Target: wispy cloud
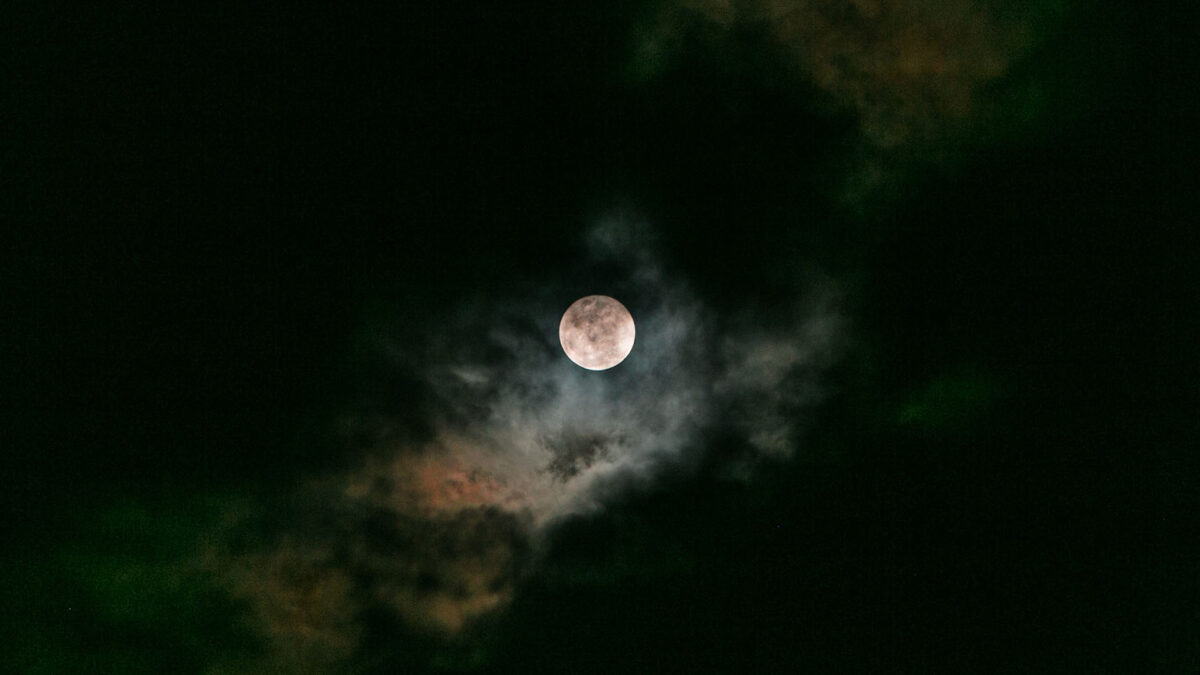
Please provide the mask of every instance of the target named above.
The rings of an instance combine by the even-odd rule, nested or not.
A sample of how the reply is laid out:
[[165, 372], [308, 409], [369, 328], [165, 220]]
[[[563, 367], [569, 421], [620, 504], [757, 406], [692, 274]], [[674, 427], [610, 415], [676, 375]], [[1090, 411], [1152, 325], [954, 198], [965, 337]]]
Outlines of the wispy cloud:
[[395, 367], [416, 371], [433, 398], [430, 439], [391, 441], [386, 402], [372, 401], [369, 414], [348, 413], [354, 429], [382, 428], [367, 436], [380, 439], [359, 465], [337, 476], [322, 478], [300, 500], [320, 516], [263, 550], [220, 558], [232, 592], [248, 601], [252, 624], [283, 651], [323, 650], [333, 658], [346, 658], [361, 631], [356, 619], [367, 606], [387, 612], [411, 630], [451, 637], [507, 605], [522, 574], [536, 572], [536, 552], [544, 534], [562, 519], [603, 508], [629, 490], [650, 489], [665, 472], [687, 472], [705, 459], [706, 439], [715, 433], [740, 438], [750, 457], [784, 458], [795, 452], [805, 412], [821, 399], [821, 372], [836, 356], [837, 336], [843, 331], [832, 282], [798, 290], [793, 306], [768, 322], [717, 316], [681, 281], [657, 264], [649, 229], [635, 217], [613, 216], [597, 224], [588, 234], [589, 264], [618, 264], [624, 268], [623, 298], [638, 323], [637, 343], [627, 360], [610, 371], [590, 372], [570, 363], [557, 344], [557, 318], [574, 299], [552, 290], [465, 309], [435, 323], [440, 327], [414, 353], [385, 339], [379, 345], [396, 358]]

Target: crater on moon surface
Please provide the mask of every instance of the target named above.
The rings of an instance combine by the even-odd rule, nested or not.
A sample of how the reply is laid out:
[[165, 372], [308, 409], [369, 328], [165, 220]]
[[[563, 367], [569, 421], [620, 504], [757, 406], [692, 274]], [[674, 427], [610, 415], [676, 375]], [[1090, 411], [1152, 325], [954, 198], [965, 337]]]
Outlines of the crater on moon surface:
[[560, 323], [559, 336], [564, 351], [575, 364], [590, 370], [605, 370], [622, 362], [632, 350], [635, 337], [635, 326], [632, 316], [623, 304], [613, 298], [602, 295], [590, 295], [575, 301], [565, 312]]

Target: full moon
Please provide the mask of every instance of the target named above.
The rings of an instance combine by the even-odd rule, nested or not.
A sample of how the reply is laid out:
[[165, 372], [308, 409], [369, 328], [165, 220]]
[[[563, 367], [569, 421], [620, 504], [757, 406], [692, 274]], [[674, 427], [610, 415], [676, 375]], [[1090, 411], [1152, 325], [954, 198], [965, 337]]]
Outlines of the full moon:
[[559, 325], [559, 336], [564, 352], [575, 364], [590, 370], [606, 370], [622, 362], [632, 350], [635, 337], [635, 326], [631, 313], [618, 301], [605, 295], [590, 295], [575, 301], [565, 312]]

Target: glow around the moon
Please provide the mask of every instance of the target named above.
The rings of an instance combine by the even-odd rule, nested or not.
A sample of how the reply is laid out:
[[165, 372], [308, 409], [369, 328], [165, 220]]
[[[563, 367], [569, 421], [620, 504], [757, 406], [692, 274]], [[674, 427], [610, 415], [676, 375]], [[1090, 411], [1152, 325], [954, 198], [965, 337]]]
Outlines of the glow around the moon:
[[623, 304], [613, 298], [602, 295], [590, 295], [575, 301], [565, 312], [559, 325], [559, 338], [565, 353], [577, 365], [590, 370], [603, 370], [611, 368], [622, 362], [632, 350], [635, 338], [635, 326], [632, 316]]

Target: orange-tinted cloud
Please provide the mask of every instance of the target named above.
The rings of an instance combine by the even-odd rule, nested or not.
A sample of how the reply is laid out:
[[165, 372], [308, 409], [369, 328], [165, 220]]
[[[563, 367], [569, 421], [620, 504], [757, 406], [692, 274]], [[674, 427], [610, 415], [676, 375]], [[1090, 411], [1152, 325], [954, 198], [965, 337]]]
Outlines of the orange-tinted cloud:
[[706, 0], [677, 0], [665, 4], [657, 19], [644, 29], [635, 58], [635, 71], [648, 78], [668, 65], [673, 49], [694, 48], [720, 50], [749, 34], [761, 36], [763, 48], [781, 56], [797, 85], [812, 84], [834, 104], [857, 117], [864, 145], [851, 183], [874, 183], [887, 174], [895, 152], [931, 154], [946, 153], [943, 141], [960, 140], [994, 117], [1004, 98], [995, 96], [992, 88], [1037, 42], [1039, 31], [1063, 10], [1054, 0]]

